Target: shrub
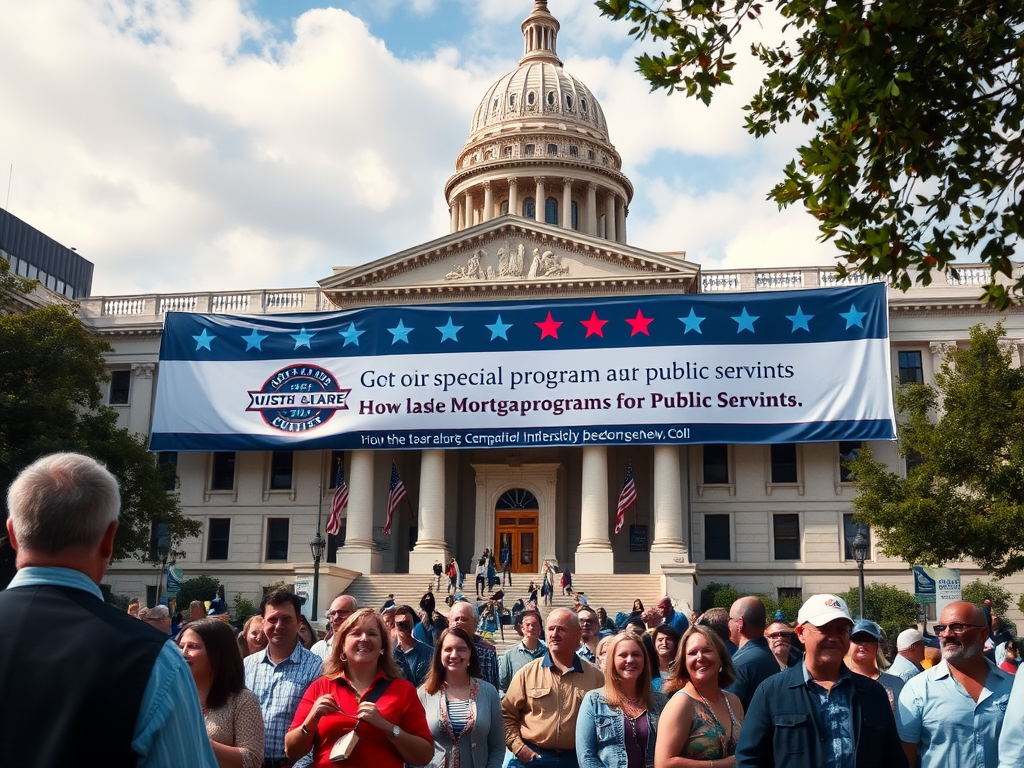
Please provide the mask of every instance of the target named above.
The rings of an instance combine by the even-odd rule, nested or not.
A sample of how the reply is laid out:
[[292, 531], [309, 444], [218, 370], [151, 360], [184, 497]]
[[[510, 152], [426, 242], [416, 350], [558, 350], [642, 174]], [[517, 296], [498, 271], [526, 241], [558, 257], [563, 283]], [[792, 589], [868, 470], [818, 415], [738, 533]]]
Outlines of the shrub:
[[239, 594], [236, 594], [233, 602], [232, 615], [234, 623], [239, 627], [243, 626], [248, 619], [256, 613], [256, 606], [251, 600], [244, 598]]
[[217, 591], [220, 585], [219, 580], [213, 577], [203, 575], [182, 581], [176, 600], [177, 610], [182, 611], [187, 617], [190, 603], [194, 600], [202, 602], [213, 600], [217, 595]]
[[[865, 617], [879, 624], [888, 639], [893, 640], [905, 628], [916, 626], [917, 618], [917, 604], [913, 595], [892, 585], [875, 583], [866, 586], [864, 598], [865, 608]], [[859, 609], [859, 589], [855, 587], [838, 595], [846, 601], [855, 619]]]
[[702, 612], [714, 607], [719, 607], [730, 608], [733, 602], [741, 596], [735, 588], [728, 584], [709, 582], [707, 586], [702, 590], [700, 603]]
[[992, 613], [1000, 617], [1004, 617], [1010, 605], [1011, 596], [1008, 590], [996, 583], [977, 580], [962, 588], [962, 599], [979, 606], [983, 606], [985, 598], [992, 601]]

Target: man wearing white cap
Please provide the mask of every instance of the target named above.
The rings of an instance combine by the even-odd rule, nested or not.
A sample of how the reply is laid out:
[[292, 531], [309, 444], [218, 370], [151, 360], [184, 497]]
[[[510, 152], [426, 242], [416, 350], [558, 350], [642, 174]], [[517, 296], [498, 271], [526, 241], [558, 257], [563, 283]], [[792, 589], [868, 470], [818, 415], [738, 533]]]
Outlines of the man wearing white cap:
[[779, 766], [791, 768], [905, 768], [907, 764], [885, 690], [876, 681], [850, 671], [842, 661], [849, 647], [851, 630], [854, 624], [845, 601], [834, 595], [824, 594], [811, 596], [799, 610], [796, 631], [805, 648], [804, 662], [767, 679], [757, 688], [743, 723], [736, 755], [736, 768]]
[[923, 670], [921, 664], [925, 656], [925, 645], [922, 633], [914, 628], [902, 631], [897, 638], [897, 655], [887, 672], [900, 678], [906, 682]]

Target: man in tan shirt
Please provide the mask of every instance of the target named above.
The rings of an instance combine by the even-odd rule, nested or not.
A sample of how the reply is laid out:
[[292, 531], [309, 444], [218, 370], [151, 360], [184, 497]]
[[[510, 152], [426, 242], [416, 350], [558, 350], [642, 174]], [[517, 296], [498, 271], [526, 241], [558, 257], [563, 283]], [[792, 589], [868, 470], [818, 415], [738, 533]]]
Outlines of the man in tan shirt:
[[545, 656], [529, 663], [514, 675], [502, 704], [502, 713], [506, 745], [516, 758], [510, 762], [510, 768], [529, 765], [533, 768], [577, 768], [575, 737], [577, 715], [585, 693], [604, 685], [604, 676], [597, 667], [579, 658], [576, 653], [582, 638], [581, 626], [577, 615], [569, 609], [560, 608], [552, 611], [548, 618], [546, 634], [548, 651]]

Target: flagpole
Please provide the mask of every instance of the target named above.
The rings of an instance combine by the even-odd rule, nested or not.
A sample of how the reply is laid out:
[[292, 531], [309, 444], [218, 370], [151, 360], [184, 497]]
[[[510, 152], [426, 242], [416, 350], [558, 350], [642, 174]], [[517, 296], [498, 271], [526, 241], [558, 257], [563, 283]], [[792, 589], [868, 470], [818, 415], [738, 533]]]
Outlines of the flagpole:
[[317, 517], [316, 534], [311, 546], [313, 556], [314, 570], [314, 574], [312, 600], [312, 608], [311, 613], [313, 621], [318, 620], [318, 607], [319, 567], [324, 548], [324, 542], [320, 530], [322, 514], [322, 482], [318, 487], [318, 510]]

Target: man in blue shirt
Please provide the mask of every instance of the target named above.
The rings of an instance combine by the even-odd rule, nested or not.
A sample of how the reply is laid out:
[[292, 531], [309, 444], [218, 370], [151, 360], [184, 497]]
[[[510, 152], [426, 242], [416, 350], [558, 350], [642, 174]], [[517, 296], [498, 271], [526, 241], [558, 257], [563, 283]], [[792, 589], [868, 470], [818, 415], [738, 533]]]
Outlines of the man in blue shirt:
[[[93, 458], [71, 453], [47, 455], [24, 470], [9, 488], [7, 530], [16, 553], [18, 572], [7, 590], [0, 593], [0, 613], [11, 630], [0, 637], [0, 718], [0, 765], [21, 767], [71, 765], [83, 762], [98, 738], [102, 741], [100, 762], [106, 766], [180, 768], [185, 765], [216, 768], [192, 676], [182, 656], [166, 634], [104, 603], [99, 586], [109, 564], [118, 523], [120, 496], [117, 479]], [[56, 626], [74, 627], [74, 632], [54, 632]]]
[[681, 612], [674, 610], [673, 601], [669, 596], [665, 596], [658, 602], [658, 608], [663, 619], [663, 624], [669, 625], [678, 632], [681, 639], [689, 627], [689, 622], [686, 616]]
[[968, 602], [953, 602], [944, 609], [934, 629], [940, 638], [943, 661], [909, 680], [900, 695], [896, 714], [899, 733], [912, 768], [938, 768], [948, 766], [960, 768], [997, 768], [1000, 733], [1014, 678], [996, 666], [984, 656], [984, 646], [990, 632], [982, 609]]
[[780, 671], [780, 666], [772, 652], [764, 635], [767, 620], [765, 606], [757, 596], [741, 597], [732, 604], [729, 615], [730, 639], [739, 647], [732, 659], [737, 675], [736, 680], [725, 689], [736, 695], [740, 699], [745, 711], [749, 708], [754, 692], [762, 682]]

